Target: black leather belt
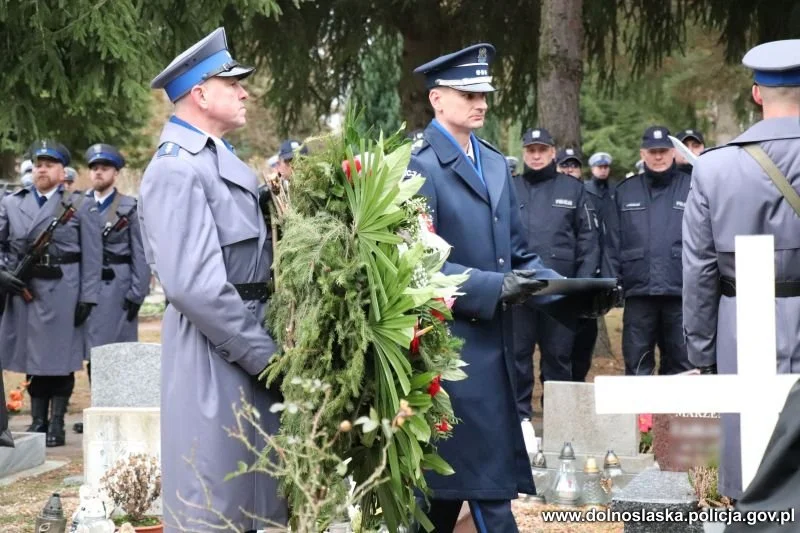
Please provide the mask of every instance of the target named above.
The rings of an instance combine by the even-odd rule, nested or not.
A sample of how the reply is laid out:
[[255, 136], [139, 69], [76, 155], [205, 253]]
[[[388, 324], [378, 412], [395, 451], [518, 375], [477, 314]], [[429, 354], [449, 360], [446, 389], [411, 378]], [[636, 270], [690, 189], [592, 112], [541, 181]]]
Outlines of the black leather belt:
[[[238, 284], [234, 284], [234, 286], [243, 301], [256, 301], [266, 302], [274, 290], [273, 280], [259, 282]], [[165, 305], [169, 305], [169, 300], [166, 300]]]
[[[775, 282], [775, 297], [780, 298], [800, 297], [800, 281], [793, 281], [789, 282]], [[736, 283], [735, 279], [723, 276], [720, 279], [722, 295], [728, 297], [736, 297]]]
[[103, 258], [104, 264], [132, 264], [132, 257], [129, 255], [122, 255], [116, 254], [109, 252], [103, 252]]
[[[45, 254], [41, 256], [36, 264], [48, 267], [50, 266], [54, 266], [77, 263], [81, 260], [81, 252], [69, 252], [57, 255]], [[24, 258], [24, 255], [20, 255], [20, 259]]]
[[256, 301], [266, 302], [272, 292], [272, 283], [271, 280], [268, 282], [261, 282], [238, 284], [233, 284], [243, 301]]

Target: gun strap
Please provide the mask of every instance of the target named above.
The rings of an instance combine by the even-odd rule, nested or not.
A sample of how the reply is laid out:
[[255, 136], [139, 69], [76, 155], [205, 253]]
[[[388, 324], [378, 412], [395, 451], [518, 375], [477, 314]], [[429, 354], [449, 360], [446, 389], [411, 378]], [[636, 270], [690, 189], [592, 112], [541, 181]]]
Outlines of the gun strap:
[[768, 175], [783, 197], [787, 201], [798, 216], [800, 216], [800, 196], [787, 179], [763, 149], [756, 143], [742, 146], [748, 154], [756, 160], [756, 161]]
[[112, 223], [112, 225], [116, 225], [116, 221], [111, 218], [116, 216], [118, 208], [122, 198], [122, 194], [118, 191], [116, 191], [115, 196], [113, 200], [106, 213], [105, 223]]

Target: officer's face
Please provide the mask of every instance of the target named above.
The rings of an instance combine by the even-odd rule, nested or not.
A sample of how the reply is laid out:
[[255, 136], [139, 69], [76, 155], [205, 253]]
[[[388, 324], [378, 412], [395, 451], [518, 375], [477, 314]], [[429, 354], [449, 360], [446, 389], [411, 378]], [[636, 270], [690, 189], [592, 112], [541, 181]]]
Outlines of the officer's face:
[[524, 147], [523, 158], [528, 167], [534, 170], [539, 170], [550, 164], [555, 157], [555, 147], [537, 143]]
[[667, 170], [673, 162], [674, 156], [674, 149], [668, 148], [652, 148], [648, 149], [640, 149], [640, 156], [648, 168], [656, 172], [659, 172]]
[[95, 163], [90, 170], [93, 189], [99, 192], [104, 192], [113, 186], [118, 175], [118, 171], [114, 166], [102, 163]]
[[291, 177], [292, 173], [291, 160], [285, 161], [281, 159], [277, 165], [277, 170], [281, 177], [287, 179]]
[[595, 178], [603, 180], [608, 179], [610, 172], [610, 165], [597, 165], [592, 167], [592, 173]]
[[65, 172], [64, 167], [60, 162], [46, 158], [38, 158], [35, 163], [34, 178], [34, 183], [38, 191], [43, 192], [48, 192], [62, 182], [65, 177]]
[[483, 126], [488, 106], [485, 93], [479, 93], [465, 92], [446, 87], [439, 87], [431, 91], [430, 96], [431, 103], [436, 113], [437, 119], [447, 127], [453, 128], [462, 131], [472, 131]]
[[700, 155], [704, 149], [704, 144], [693, 138], [687, 138], [683, 143], [696, 155]]
[[249, 96], [238, 79], [219, 77], [215, 77], [208, 80], [202, 85], [203, 93], [201, 102], [209, 118], [218, 124], [221, 131], [225, 133], [244, 126], [246, 122], [246, 109], [244, 103]]

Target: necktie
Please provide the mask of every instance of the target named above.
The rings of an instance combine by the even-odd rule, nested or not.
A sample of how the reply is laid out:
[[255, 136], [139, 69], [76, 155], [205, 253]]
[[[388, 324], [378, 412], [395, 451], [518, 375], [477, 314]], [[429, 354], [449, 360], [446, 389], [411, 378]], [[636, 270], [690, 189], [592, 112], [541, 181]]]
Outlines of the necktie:
[[47, 199], [45, 196], [39, 195], [37, 192], [36, 196], [37, 202], [40, 208], [46, 203]]

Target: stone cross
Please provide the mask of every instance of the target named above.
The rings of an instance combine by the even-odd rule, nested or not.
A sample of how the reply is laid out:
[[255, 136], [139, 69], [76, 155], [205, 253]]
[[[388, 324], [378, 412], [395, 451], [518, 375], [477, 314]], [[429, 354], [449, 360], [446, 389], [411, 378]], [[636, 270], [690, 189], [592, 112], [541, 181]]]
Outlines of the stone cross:
[[737, 351], [738, 375], [600, 376], [595, 378], [595, 404], [597, 413], [674, 413], [697, 412], [738, 413], [741, 419], [742, 485], [746, 489], [756, 472], [790, 390], [800, 376], [791, 374], [776, 374], [776, 352], [774, 238], [769, 236], [737, 236], [735, 242], [737, 337]]

